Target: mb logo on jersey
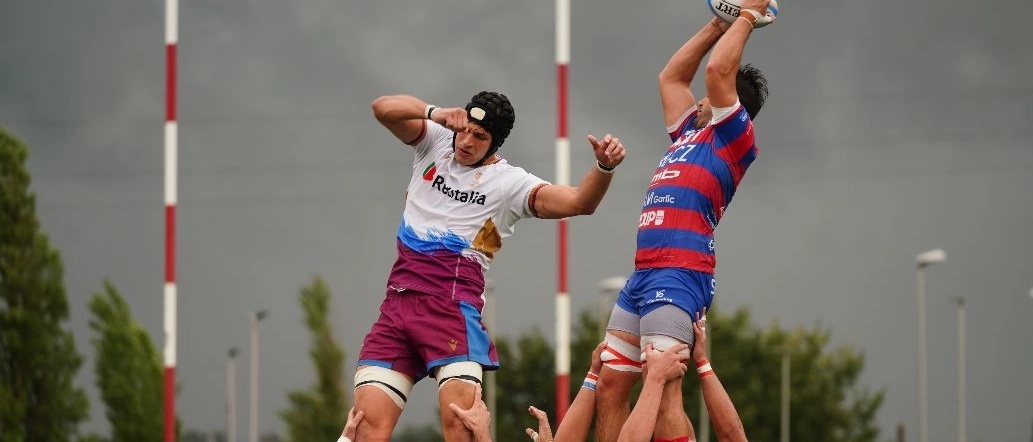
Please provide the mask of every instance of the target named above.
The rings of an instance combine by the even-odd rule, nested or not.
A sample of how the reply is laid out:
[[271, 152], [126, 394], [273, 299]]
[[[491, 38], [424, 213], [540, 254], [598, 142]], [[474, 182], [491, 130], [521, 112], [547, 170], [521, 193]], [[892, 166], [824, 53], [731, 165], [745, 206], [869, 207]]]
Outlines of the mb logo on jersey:
[[664, 180], [676, 178], [680, 175], [680, 171], [665, 168], [653, 175], [650, 183], [652, 184]]

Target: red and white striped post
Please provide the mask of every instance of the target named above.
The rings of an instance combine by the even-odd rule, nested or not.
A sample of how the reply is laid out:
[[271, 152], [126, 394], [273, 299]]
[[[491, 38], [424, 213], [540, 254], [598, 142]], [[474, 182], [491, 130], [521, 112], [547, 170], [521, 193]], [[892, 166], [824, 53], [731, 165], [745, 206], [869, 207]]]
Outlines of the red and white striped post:
[[[567, 220], [561, 218], [558, 222], [558, 291], [556, 299], [556, 396], [557, 426], [563, 418], [569, 406], [570, 338], [570, 305], [567, 270]], [[570, 0], [556, 0], [556, 38], [558, 129], [556, 144], [556, 185], [570, 185], [570, 144], [567, 134], [567, 67], [570, 56]]]
[[175, 210], [177, 198], [177, 133], [176, 110], [176, 52], [178, 20], [178, 0], [165, 0], [166, 107], [166, 114], [164, 126], [164, 196], [166, 227], [165, 246], [164, 317], [164, 442], [176, 442], [175, 388], [177, 300], [175, 278]]

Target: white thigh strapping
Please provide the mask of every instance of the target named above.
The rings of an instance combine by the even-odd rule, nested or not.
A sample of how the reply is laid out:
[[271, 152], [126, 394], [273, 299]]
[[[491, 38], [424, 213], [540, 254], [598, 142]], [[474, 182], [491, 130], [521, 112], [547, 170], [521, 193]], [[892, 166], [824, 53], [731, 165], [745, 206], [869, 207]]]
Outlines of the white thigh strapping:
[[413, 387], [414, 383], [401, 373], [382, 367], [374, 366], [370, 366], [357, 371], [354, 378], [355, 385], [355, 389], [365, 386], [370, 386], [375, 387], [385, 392], [400, 409], [404, 409], [407, 398]]
[[601, 360], [605, 366], [617, 371], [634, 372], [641, 372], [641, 365], [640, 350], [633, 344], [629, 343], [618, 337], [608, 332], [605, 338], [607, 345], [601, 355]]
[[449, 381], [457, 380], [473, 384], [482, 384], [483, 368], [479, 363], [471, 361], [462, 361], [441, 366], [436, 370], [435, 377], [438, 383], [439, 390]]
[[[684, 342], [678, 339], [664, 335], [645, 335], [641, 337], [641, 349], [640, 358], [644, 361], [646, 356], [645, 352], [646, 346], [652, 343], [654, 350], [665, 351], [679, 344], [684, 344]], [[690, 349], [686, 348], [679, 352], [682, 354], [690, 354]]]

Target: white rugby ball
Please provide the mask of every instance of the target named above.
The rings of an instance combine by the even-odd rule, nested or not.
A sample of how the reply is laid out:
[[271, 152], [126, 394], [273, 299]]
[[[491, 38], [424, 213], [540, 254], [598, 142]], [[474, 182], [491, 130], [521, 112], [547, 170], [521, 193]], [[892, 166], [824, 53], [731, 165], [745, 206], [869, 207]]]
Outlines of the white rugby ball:
[[[739, 16], [742, 0], [706, 0], [708, 7], [714, 15], [731, 24]], [[757, 21], [755, 27], [762, 27], [774, 21], [777, 17], [779, 12], [779, 8], [776, 0], [771, 0], [768, 9], [765, 13], [765, 17]]]

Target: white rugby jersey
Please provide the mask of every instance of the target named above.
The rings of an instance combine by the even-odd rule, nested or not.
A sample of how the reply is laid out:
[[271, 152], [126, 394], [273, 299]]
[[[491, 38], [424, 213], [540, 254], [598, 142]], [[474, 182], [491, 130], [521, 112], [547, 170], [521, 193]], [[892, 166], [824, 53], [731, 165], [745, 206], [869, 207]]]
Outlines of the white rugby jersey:
[[515, 224], [519, 219], [535, 216], [530, 206], [532, 197], [538, 188], [549, 183], [519, 167], [511, 165], [504, 159], [492, 164], [475, 168], [462, 165], [455, 161], [452, 144], [454, 132], [432, 121], [427, 119], [426, 135], [415, 147], [412, 177], [408, 186], [405, 208], [398, 232], [398, 240], [410, 249], [427, 254], [439, 251], [451, 251], [476, 260], [484, 270], [488, 268], [494, 253], [501, 248], [502, 240], [513, 233]]

